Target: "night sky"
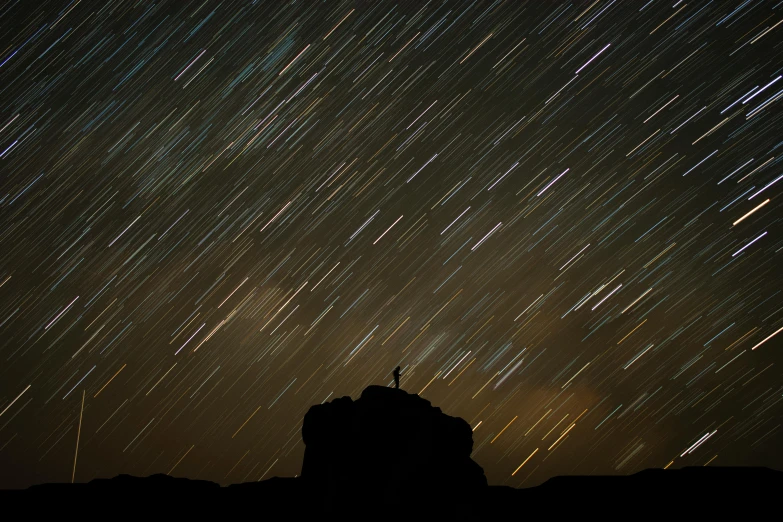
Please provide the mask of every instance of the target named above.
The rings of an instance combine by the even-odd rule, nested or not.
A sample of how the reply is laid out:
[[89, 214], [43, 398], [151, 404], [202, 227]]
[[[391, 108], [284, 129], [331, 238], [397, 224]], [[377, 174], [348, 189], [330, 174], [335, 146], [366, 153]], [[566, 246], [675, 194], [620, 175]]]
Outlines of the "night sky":
[[493, 485], [532, 486], [559, 474], [633, 473], [645, 468], [702, 465], [766, 465], [783, 469], [783, 211], [783, 1], [730, 1], [458, 2], [108, 1], [16, 2], [0, 7], [0, 488], [71, 480], [79, 436], [75, 479], [160, 473], [231, 483], [299, 474], [303, 452], [300, 424], [309, 407], [347, 394], [355, 398], [370, 384], [391, 385], [393, 367], [402, 366], [402, 387], [471, 423], [475, 458]]

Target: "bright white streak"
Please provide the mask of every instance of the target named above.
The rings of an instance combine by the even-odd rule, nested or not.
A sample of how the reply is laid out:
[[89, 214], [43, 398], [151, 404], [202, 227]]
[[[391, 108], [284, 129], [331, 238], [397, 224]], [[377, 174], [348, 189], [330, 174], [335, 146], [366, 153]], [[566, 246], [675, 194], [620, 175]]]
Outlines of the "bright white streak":
[[621, 284], [613, 290], [608, 294], [597, 304], [591, 309], [593, 311], [609, 298], [612, 295], [623, 286]]
[[752, 199], [753, 198], [765, 190], [773, 184], [780, 180], [783, 176], [783, 175], [780, 175], [772, 181], [770, 182], [761, 189], [749, 197], [748, 200]]
[[397, 220], [380, 235], [373, 243], [373, 245], [374, 245], [383, 238], [385, 234], [403, 218], [402, 214]]
[[310, 43], [287, 65], [278, 75], [278, 76], [282, 75], [305, 51], [310, 47]]
[[13, 401], [11, 401], [1, 413], [0, 411], [0, 416], [1, 416], [19, 399], [31, 386], [32, 385], [28, 385]]
[[175, 82], [203, 55], [206, 51], [206, 48], [178, 75], [177, 76], [174, 80]]
[[589, 244], [588, 244], [576, 254], [567, 262], [559, 269], [560, 271], [578, 256], [591, 245]]
[[632, 307], [640, 300], [652, 290], [652, 288], [650, 288], [641, 295], [627, 307], [620, 313], [622, 314], [626, 312], [626, 311]]
[[44, 330], [48, 330], [48, 328], [52, 326], [73, 304], [79, 297], [78, 295], [74, 300], [61, 311], [44, 329]]
[[340, 263], [341, 262], [337, 262], [337, 264], [312, 288], [311, 288], [310, 292], [311, 292], [335, 269]]
[[651, 348], [655, 345], [651, 344], [649, 346], [628, 363], [624, 366], [624, 370], [628, 368], [635, 362]]
[[581, 71], [590, 63], [612, 44], [608, 44], [589, 60], [581, 67], [574, 73], [577, 74]]
[[699, 443], [703, 442], [705, 439], [711, 435], [708, 433], [703, 436], [695, 443], [681, 454], [681, 457], [683, 457], [695, 448]]
[[376, 212], [351, 236], [350, 237], [348, 242], [352, 241], [375, 217], [379, 212], [381, 210], [376, 210]]
[[415, 173], [406, 181], [406, 185], [408, 183], [416, 177], [424, 168], [438, 156], [438, 154], [436, 154], [431, 158]]
[[783, 327], [782, 327], [776, 331], [754, 346], [751, 350], [754, 350], [771, 338], [773, 337], [782, 331], [783, 331]]
[[191, 336], [175, 353], [176, 356], [198, 333], [205, 325], [207, 323], [203, 323]]
[[505, 178], [505, 176], [519, 164], [519, 162], [517, 162], [509, 169], [505, 173], [486, 190], [489, 191], [496, 185]]
[[468, 351], [452, 368], [452, 369], [443, 376], [443, 379], [446, 379], [451, 372], [457, 367], [459, 366], [464, 359], [472, 353], [472, 351]]
[[270, 221], [259, 230], [259, 232], [263, 232], [267, 226], [273, 222], [283, 211], [285, 211], [292, 202], [293, 201], [289, 201]]
[[537, 197], [539, 197], [561, 177], [565, 174], [571, 169], [569, 168], [568, 168], [560, 174], [555, 178], [540, 191], [537, 195]]
[[110, 243], [109, 243], [108, 247], [110, 247], [134, 224], [140, 219], [141, 215], [140, 215], [122, 232]]
[[766, 89], [779, 80], [780, 80], [782, 76], [778, 75], [780, 76], [777, 77], [759, 90], [751, 96], [746, 99], [742, 102], [743, 105], [748, 103], [748, 102]]
[[458, 220], [472, 207], [469, 206], [451, 223], [439, 234], [442, 235]]
[[747, 244], [739, 250], [733, 254], [732, 253], [732, 257], [734, 257], [743, 251], [757, 241], [763, 237], [767, 234], [766, 230], [765, 232]]
[[502, 222], [500, 222], [489, 232], [475, 245], [471, 248], [471, 251], [473, 251], [481, 245], [490, 235], [502, 225]]

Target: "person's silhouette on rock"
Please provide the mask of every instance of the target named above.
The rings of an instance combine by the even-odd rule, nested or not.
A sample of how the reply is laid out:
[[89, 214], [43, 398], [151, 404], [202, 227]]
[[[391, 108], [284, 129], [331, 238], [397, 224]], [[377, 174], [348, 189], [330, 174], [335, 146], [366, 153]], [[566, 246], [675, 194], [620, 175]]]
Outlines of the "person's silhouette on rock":
[[400, 366], [397, 366], [393, 371], [393, 375], [395, 383], [395, 388], [399, 390], [400, 374], [400, 370], [401, 370]]

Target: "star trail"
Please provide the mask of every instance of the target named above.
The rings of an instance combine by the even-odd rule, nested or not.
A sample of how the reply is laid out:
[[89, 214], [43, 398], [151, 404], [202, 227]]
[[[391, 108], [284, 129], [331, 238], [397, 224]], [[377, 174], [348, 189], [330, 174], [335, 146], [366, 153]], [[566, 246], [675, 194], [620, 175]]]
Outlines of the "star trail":
[[781, 195], [783, 184], [783, 2], [767, 1], [363, 1], [31, 2], [16, 0], [0, 10], [0, 488], [156, 472], [229, 483], [299, 474], [302, 459], [301, 422], [309, 407], [377, 384], [392, 385], [392, 368], [402, 366], [401, 387], [470, 422], [476, 459], [493, 485], [532, 486], [558, 474], [632, 473], [642, 469], [714, 464], [783, 466], [783, 301]]

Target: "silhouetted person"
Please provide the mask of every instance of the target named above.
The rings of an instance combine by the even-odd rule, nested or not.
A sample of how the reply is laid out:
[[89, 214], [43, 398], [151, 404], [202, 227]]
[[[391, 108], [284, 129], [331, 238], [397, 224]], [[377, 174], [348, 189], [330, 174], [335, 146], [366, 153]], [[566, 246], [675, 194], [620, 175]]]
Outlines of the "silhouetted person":
[[393, 374], [395, 383], [395, 388], [399, 390], [400, 373], [401, 369], [399, 365], [393, 370]]

